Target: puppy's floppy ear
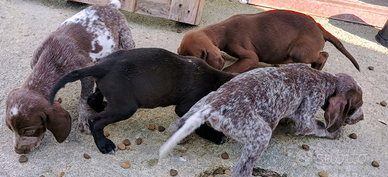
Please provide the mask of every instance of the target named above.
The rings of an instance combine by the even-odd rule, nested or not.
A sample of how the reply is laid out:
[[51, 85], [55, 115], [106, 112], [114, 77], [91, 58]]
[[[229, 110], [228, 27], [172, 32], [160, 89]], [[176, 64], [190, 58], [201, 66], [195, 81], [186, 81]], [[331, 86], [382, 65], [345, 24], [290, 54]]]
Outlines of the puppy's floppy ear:
[[202, 52], [202, 54], [201, 58], [205, 60], [209, 65], [217, 69], [222, 70], [222, 69], [224, 65], [224, 59], [222, 57], [221, 52], [219, 48], [215, 46], [211, 46], [213, 47], [204, 52]]
[[53, 105], [49, 105], [47, 101], [48, 108], [46, 112], [46, 128], [52, 132], [58, 142], [61, 143], [66, 139], [69, 134], [71, 130], [71, 122], [72, 124], [71, 118], [68, 112], [61, 107], [58, 103], [54, 103]]
[[328, 103], [327, 109], [325, 110], [324, 117], [327, 125], [327, 129], [330, 133], [334, 132], [340, 128], [343, 124], [344, 119], [343, 114], [345, 107], [347, 103], [347, 99], [342, 95], [340, 94], [336, 94], [336, 95], [329, 98]]

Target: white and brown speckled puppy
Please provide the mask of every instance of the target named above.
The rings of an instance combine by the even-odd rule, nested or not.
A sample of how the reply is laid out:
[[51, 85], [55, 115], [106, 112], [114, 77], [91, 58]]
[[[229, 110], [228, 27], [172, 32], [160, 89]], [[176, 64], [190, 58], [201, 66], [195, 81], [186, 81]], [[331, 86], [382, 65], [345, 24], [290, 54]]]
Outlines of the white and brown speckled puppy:
[[[56, 102], [52, 107], [47, 99], [50, 90], [57, 80], [71, 71], [92, 65], [102, 58], [115, 51], [122, 49], [131, 49], [135, 46], [128, 23], [125, 17], [118, 9], [121, 5], [120, 0], [113, 0], [106, 6], [91, 6], [85, 9], [63, 22], [58, 29], [50, 34], [40, 45], [35, 51], [31, 61], [31, 67], [33, 70], [21, 88], [15, 89], [9, 93], [6, 104], [6, 124], [14, 133], [14, 145], [16, 153], [27, 153], [31, 151], [39, 145], [44, 136], [46, 129], [50, 130], [53, 134], [58, 142], [63, 142], [69, 134], [71, 129], [71, 119], [69, 113], [65, 110]], [[87, 97], [93, 93], [94, 81], [90, 78], [86, 78], [81, 81], [82, 85], [81, 97], [79, 103], [79, 130], [89, 132], [88, 122], [87, 119], [92, 113], [90, 109], [87, 105]]]
[[[169, 130], [173, 135], [160, 149], [161, 158], [181, 140], [206, 121], [210, 122], [214, 129], [221, 131], [242, 144], [242, 155], [236, 166], [232, 170], [232, 176], [239, 176], [243, 177], [252, 176], [253, 165], [260, 157], [268, 144], [274, 129], [282, 118], [291, 118], [295, 123], [294, 132], [299, 135], [315, 135], [320, 137], [335, 138], [340, 137], [346, 124], [353, 124], [363, 119], [362, 104], [362, 91], [360, 85], [351, 77], [345, 74], [332, 74], [313, 69], [304, 64], [289, 64], [283, 67], [277, 68], [272, 67], [256, 69], [238, 75], [230, 81], [221, 86], [218, 90], [210, 93], [195, 104], [182, 118], [177, 120], [170, 125]], [[327, 125], [313, 118], [320, 107], [325, 110], [324, 116]]]

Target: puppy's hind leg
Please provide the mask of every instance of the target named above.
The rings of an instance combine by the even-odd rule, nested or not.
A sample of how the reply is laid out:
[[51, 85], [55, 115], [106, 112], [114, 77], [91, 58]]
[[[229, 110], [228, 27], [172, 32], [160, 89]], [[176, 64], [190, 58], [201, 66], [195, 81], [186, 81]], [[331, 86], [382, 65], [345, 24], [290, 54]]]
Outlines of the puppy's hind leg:
[[115, 145], [112, 141], [108, 139], [104, 136], [103, 131], [104, 127], [112, 123], [119, 122], [119, 121], [127, 119], [133, 115], [136, 111], [138, 107], [134, 104], [122, 104], [122, 106], [115, 105], [110, 103], [104, 111], [95, 114], [90, 117], [89, 120], [90, 129], [94, 139], [96, 145], [101, 152], [105, 154], [108, 153], [113, 153], [117, 149]]
[[91, 95], [88, 98], [87, 102], [90, 107], [97, 112], [102, 112], [105, 108], [107, 106], [107, 102], [102, 100], [104, 99], [104, 95], [101, 92], [98, 87], [96, 87], [95, 92]]
[[272, 131], [271, 127], [267, 124], [260, 124], [259, 127], [256, 123], [256, 125], [250, 125], [245, 127], [239, 131], [243, 135], [235, 136], [231, 135], [235, 140], [239, 141], [242, 145], [242, 153], [240, 158], [236, 166], [232, 170], [232, 177], [248, 177], [252, 176], [254, 164], [260, 158], [267, 147], [271, 137]]

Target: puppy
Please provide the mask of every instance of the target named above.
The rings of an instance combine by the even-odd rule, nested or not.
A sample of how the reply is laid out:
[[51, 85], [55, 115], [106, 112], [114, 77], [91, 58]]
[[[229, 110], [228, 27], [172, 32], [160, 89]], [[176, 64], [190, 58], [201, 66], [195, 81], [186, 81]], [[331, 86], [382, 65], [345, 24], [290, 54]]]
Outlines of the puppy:
[[240, 73], [257, 67], [259, 61], [270, 64], [303, 63], [311, 64], [311, 67], [320, 70], [324, 67], [328, 54], [327, 52], [321, 52], [326, 41], [330, 42], [352, 62], [355, 67], [359, 70], [359, 65], [349, 52], [345, 49], [341, 42], [324, 29], [310, 17], [306, 15], [290, 11], [278, 10], [254, 14], [241, 14], [233, 16], [221, 22], [207, 26], [201, 29], [188, 31], [183, 38], [180, 46], [178, 49], [178, 54], [198, 57], [203, 59], [211, 66], [217, 69], [222, 69], [224, 65], [224, 60], [221, 55], [220, 51], [223, 51], [230, 55], [239, 58], [236, 62], [224, 69], [227, 72]]
[[[48, 95], [50, 90], [57, 80], [66, 74], [74, 70], [90, 66], [105, 56], [120, 49], [133, 49], [135, 46], [128, 23], [125, 17], [118, 9], [121, 5], [119, 0], [112, 0], [110, 4], [103, 7], [91, 6], [81, 11], [61, 24], [58, 29], [50, 34], [40, 45], [34, 52], [31, 62], [31, 67], [33, 70], [21, 88], [15, 89], [9, 93], [6, 103], [6, 123], [10, 130], [14, 131], [14, 142], [15, 152], [20, 154], [29, 152], [38, 147], [44, 136], [46, 129], [50, 130], [59, 143], [63, 142], [69, 134], [71, 129], [71, 119], [69, 113], [65, 110], [56, 102], [52, 107], [48, 101]], [[91, 78], [86, 78], [80, 81], [82, 85], [81, 96], [79, 103], [79, 115], [78, 122], [79, 130], [89, 132], [89, 128], [87, 118], [92, 113], [86, 102], [88, 97], [93, 91], [94, 83]]]
[[[160, 159], [181, 140], [206, 121], [210, 122], [214, 129], [221, 131], [242, 144], [242, 155], [236, 166], [232, 170], [232, 176], [239, 176], [243, 177], [252, 176], [253, 165], [260, 157], [268, 144], [273, 131], [282, 118], [291, 118], [295, 123], [294, 132], [299, 135], [315, 135], [332, 139], [340, 137], [343, 131], [343, 125], [354, 124], [363, 119], [362, 104], [362, 92], [359, 84], [351, 77], [345, 74], [332, 74], [323, 72], [310, 68], [304, 64], [291, 64], [278, 68], [271, 67], [252, 70], [239, 75], [223, 85], [216, 91], [210, 93], [199, 101], [181, 118], [171, 124], [169, 130], [172, 136], [160, 149]], [[315, 113], [321, 107], [325, 110], [324, 114], [326, 125], [314, 119]]]
[[[90, 129], [99, 150], [103, 153], [113, 153], [116, 148], [115, 144], [103, 135], [103, 128], [109, 124], [128, 119], [136, 112], [138, 108], [148, 108], [163, 107], [171, 105], [176, 105], [175, 111], [178, 116], [182, 116], [189, 110], [192, 105], [210, 92], [215, 90], [223, 84], [231, 79], [234, 75], [217, 70], [207, 65], [203, 60], [192, 57], [183, 57], [163, 49], [153, 48], [143, 48], [116, 52], [108, 56], [102, 61], [93, 66], [71, 72], [59, 80], [52, 89], [49, 98], [50, 102], [53, 103], [55, 95], [59, 89], [69, 82], [71, 82], [91, 76], [95, 79], [100, 92], [106, 99], [108, 103], [106, 108], [101, 112], [92, 115], [89, 119]], [[206, 138], [216, 142], [223, 143], [226, 137], [221, 133], [209, 132], [202, 132]], [[221, 139], [212, 140], [213, 134], [221, 136]], [[95, 96], [101, 98], [101, 96]]]

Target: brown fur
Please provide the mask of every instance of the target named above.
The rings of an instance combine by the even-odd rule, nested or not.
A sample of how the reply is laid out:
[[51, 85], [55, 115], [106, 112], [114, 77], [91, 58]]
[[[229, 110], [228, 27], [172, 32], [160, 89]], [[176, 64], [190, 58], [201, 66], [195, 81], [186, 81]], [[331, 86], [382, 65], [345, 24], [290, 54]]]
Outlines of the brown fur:
[[[50, 90], [57, 80], [71, 71], [92, 65], [107, 54], [122, 49], [130, 49], [134, 48], [134, 44], [129, 26], [123, 14], [119, 11], [117, 6], [113, 4], [103, 7], [90, 6], [66, 21], [55, 31], [50, 34], [35, 51], [31, 61], [32, 72], [24, 83], [21, 88], [14, 89], [9, 93], [6, 104], [6, 123], [10, 130], [14, 131], [14, 145], [16, 154], [27, 153], [31, 151], [39, 145], [44, 136], [46, 129], [50, 130], [59, 143], [63, 142], [70, 133], [72, 120], [69, 113], [65, 110], [56, 102], [52, 107], [47, 99]], [[79, 103], [79, 116], [78, 120], [80, 131], [90, 132], [87, 119], [92, 112], [87, 105], [87, 97], [93, 93], [94, 81], [90, 78], [86, 78], [80, 82], [82, 83], [81, 97]], [[86, 14], [92, 14], [100, 17], [97, 22], [84, 16], [84, 11], [90, 11]], [[103, 46], [103, 42], [96, 42], [96, 40], [107, 39], [108, 36], [110, 46]], [[102, 19], [107, 20], [105, 24]]]
[[302, 63], [311, 64], [312, 67], [321, 71], [328, 57], [328, 52], [321, 52], [326, 41], [330, 42], [350, 60], [359, 71], [359, 65], [349, 52], [344, 47], [341, 42], [325, 30], [309, 16], [291, 11], [276, 10], [255, 14], [241, 14], [233, 16], [221, 22], [207, 26], [201, 29], [188, 31], [185, 35], [178, 50], [178, 54], [198, 57], [204, 59], [208, 64], [217, 69], [222, 69], [224, 65], [224, 60], [219, 52], [223, 51], [230, 55], [238, 58], [238, 61], [223, 70], [229, 72], [240, 73], [257, 67], [259, 61], [271, 64]]

